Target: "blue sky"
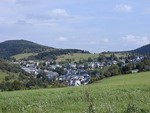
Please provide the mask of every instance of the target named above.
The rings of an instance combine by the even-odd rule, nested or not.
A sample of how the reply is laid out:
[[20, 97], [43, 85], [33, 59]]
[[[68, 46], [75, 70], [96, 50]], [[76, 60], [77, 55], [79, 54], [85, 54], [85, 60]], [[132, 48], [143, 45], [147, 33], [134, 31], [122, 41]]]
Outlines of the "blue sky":
[[137, 48], [146, 44], [150, 43], [150, 0], [0, 0], [0, 42], [7, 40], [22, 39], [33, 41], [42, 44], [53, 47], [60, 48], [75, 48], [87, 50], [91, 52], [114, 51], [128, 50]]

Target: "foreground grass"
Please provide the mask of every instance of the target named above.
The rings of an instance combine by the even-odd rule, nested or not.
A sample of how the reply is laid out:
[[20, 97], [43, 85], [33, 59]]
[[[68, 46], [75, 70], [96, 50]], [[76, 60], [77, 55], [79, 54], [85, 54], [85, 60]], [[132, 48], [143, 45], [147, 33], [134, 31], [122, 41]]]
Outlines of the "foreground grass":
[[6, 92], [1, 92], [0, 95], [0, 112], [3, 113], [84, 113], [90, 111], [91, 108], [94, 112], [99, 113], [149, 113], [150, 111], [150, 72], [146, 72], [144, 73], [132, 74], [128, 75], [118, 76], [106, 79], [99, 81], [98, 82], [87, 86], [76, 87], [62, 88], [52, 89], [30, 90], [26, 91]]
[[21, 54], [18, 54], [11, 57], [13, 57], [17, 60], [24, 59], [24, 58], [28, 58], [30, 56], [34, 56], [38, 54], [36, 53], [25, 53]]

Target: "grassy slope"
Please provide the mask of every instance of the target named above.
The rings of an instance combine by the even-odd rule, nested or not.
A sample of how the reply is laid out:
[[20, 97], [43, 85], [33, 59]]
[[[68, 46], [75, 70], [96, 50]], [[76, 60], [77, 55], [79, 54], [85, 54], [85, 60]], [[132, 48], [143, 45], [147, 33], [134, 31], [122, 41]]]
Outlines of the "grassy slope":
[[[87, 60], [90, 56], [92, 59], [98, 58], [99, 54], [89, 54], [77, 53], [73, 53], [75, 54], [63, 55], [57, 57], [57, 59], [58, 57], [57, 62], [64, 61], [67, 59], [75, 59], [73, 60], [78, 61], [83, 59]], [[25, 59], [23, 58], [28, 58], [30, 56], [34, 56], [38, 54], [36, 53], [24, 53], [22, 54], [18, 54], [11, 57], [13, 57], [17, 59], [15, 60]], [[125, 54], [119, 53], [115, 54], [117, 57], [125, 56]], [[109, 57], [111, 54], [105, 54], [105, 56]]]
[[73, 60], [78, 61], [84, 59], [86, 60], [90, 57], [93, 59], [98, 57], [100, 55], [98, 54], [87, 54], [77, 53], [73, 53], [75, 54], [64, 55], [58, 56], [57, 62], [64, 61], [67, 59], [75, 59]]
[[150, 72], [144, 72], [146, 73], [141, 73], [122, 76], [118, 76], [106, 79], [103, 80], [93, 84], [87, 86], [75, 87], [64, 88], [52, 89], [47, 89], [35, 90], [27, 91], [5, 92], [1, 92], [0, 95], [0, 112], [5, 113], [83, 113], [88, 111], [89, 102], [88, 102], [86, 97], [87, 93], [88, 92], [91, 96], [93, 103], [92, 103], [95, 109], [96, 113], [122, 113], [128, 109], [126, 108], [130, 105], [129, 110], [133, 110], [137, 112], [135, 113], [141, 112], [146, 113], [150, 112]]
[[[129, 54], [125, 53], [115, 53], [115, 56], [120, 57], [125, 57]], [[107, 57], [110, 57], [111, 55], [111, 53], [110, 53], [103, 54]]]
[[25, 53], [21, 54], [18, 54], [11, 57], [13, 57], [17, 60], [24, 59], [24, 58], [28, 58], [30, 56], [34, 56], [38, 54], [36, 53]]
[[[74, 61], [78, 61], [83, 59], [87, 60], [90, 56], [93, 60], [94, 59], [99, 57], [99, 54], [87, 54], [77, 53], [73, 53], [75, 54], [63, 55], [57, 57], [57, 62], [64, 61], [67, 59], [72, 59], [73, 60], [74, 58]], [[124, 57], [127, 55], [124, 53], [116, 53], [115, 55], [118, 57]], [[107, 56], [105, 57], [110, 57], [111, 54], [107, 54], [109, 53], [103, 55]]]

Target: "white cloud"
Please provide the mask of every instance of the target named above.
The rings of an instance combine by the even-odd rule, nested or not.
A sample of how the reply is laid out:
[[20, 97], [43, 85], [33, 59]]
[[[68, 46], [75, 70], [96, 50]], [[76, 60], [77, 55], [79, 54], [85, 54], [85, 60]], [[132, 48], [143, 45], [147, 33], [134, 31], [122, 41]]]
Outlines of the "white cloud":
[[130, 5], [124, 4], [119, 4], [117, 5], [116, 6], [116, 11], [123, 12], [131, 12], [132, 11], [132, 7]]
[[67, 38], [63, 37], [60, 37], [55, 40], [61, 42], [67, 41]]
[[68, 17], [69, 15], [65, 9], [54, 9], [50, 11], [49, 14], [51, 17], [59, 18], [62, 17]]
[[127, 35], [127, 36], [122, 38], [123, 40], [124, 41], [131, 44], [140, 46], [145, 45], [150, 43], [150, 38], [145, 36], [139, 36], [131, 35]]

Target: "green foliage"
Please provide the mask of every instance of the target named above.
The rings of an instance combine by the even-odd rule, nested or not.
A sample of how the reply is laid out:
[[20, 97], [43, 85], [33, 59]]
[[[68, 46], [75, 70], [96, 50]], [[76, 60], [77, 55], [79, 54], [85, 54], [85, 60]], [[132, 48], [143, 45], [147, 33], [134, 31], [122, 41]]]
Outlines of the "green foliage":
[[[31, 75], [22, 70], [19, 65], [11, 64], [8, 63], [3, 61], [0, 61], [0, 70], [3, 70], [3, 73], [0, 73], [4, 75], [0, 75], [1, 76], [3, 76], [3, 80], [1, 80], [0, 85], [0, 90], [5, 91], [9, 91], [18, 90], [25, 89], [26, 85], [25, 87], [26, 80], [27, 82], [28, 80], [29, 79]], [[6, 72], [6, 76], [5, 74]]]
[[131, 73], [133, 66], [130, 62], [129, 64], [128, 64], [123, 67], [122, 68], [122, 72], [123, 74], [127, 74]]
[[1, 83], [4, 79], [5, 81], [5, 77], [9, 76], [9, 73], [8, 73], [4, 71], [1, 71], [0, 69], [0, 81]]
[[3, 61], [0, 61], [0, 68], [1, 70], [5, 70], [9, 72], [13, 72], [16, 73], [21, 71], [21, 69], [19, 65], [14, 64], [10, 64]]
[[142, 62], [138, 63], [136, 66], [136, 68], [140, 70], [138, 71], [144, 71], [145, 67], [144, 63]]
[[0, 89], [3, 91], [9, 91], [20, 90], [23, 89], [21, 90], [25, 89], [25, 87], [23, 83], [17, 80], [13, 80], [15, 81], [3, 81], [0, 85]]
[[113, 65], [109, 67], [107, 71], [110, 72], [111, 76], [119, 75], [120, 73], [120, 69], [118, 65]]
[[90, 56], [87, 61], [89, 62], [93, 62], [93, 60]]
[[98, 58], [98, 61], [101, 62], [105, 61], [106, 59], [105, 55], [101, 54], [100, 54]]
[[36, 79], [36, 78], [31, 77], [27, 83], [26, 84], [26, 88], [29, 89], [34, 89], [43, 88], [47, 88], [48, 87], [48, 83], [49, 82], [45, 81], [45, 79], [41, 78]]
[[64, 68], [56, 67], [56, 69], [54, 71], [58, 73], [60, 75], [64, 75], [65, 73], [65, 72]]

